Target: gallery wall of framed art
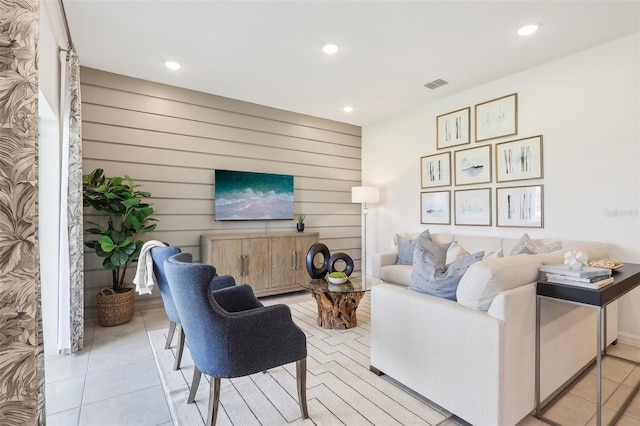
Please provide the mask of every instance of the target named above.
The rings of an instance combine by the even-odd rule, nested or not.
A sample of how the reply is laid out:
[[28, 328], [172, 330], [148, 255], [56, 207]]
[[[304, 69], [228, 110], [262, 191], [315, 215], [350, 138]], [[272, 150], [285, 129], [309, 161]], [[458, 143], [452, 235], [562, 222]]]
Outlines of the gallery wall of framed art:
[[[523, 136], [518, 134], [518, 93], [512, 93], [475, 104], [473, 108], [466, 106], [436, 116], [436, 152], [420, 157], [421, 190], [420, 219], [422, 224], [441, 224], [461, 226], [490, 226], [543, 228], [544, 221], [543, 162], [543, 135]], [[522, 186], [521, 181], [530, 181]], [[474, 130], [472, 138], [471, 126]]]

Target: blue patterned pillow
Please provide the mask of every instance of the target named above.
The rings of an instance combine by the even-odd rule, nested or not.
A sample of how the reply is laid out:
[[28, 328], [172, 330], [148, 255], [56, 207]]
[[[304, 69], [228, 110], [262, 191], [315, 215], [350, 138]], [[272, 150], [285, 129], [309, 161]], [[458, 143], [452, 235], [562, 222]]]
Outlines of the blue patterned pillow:
[[429, 240], [423, 240], [420, 245], [416, 246], [409, 288], [413, 290], [456, 301], [456, 291], [459, 283], [462, 277], [470, 265], [483, 259], [484, 254], [484, 250], [458, 259], [448, 265], [445, 264], [447, 250], [450, 244], [440, 246]]
[[412, 265], [413, 254], [416, 244], [416, 240], [409, 240], [397, 234], [397, 257], [396, 264], [401, 265]]
[[424, 230], [416, 239], [410, 240], [405, 238], [400, 235], [396, 234], [397, 254], [398, 252], [396, 263], [398, 265], [412, 265], [414, 252], [417, 242], [422, 238], [426, 239], [431, 240], [429, 230]]

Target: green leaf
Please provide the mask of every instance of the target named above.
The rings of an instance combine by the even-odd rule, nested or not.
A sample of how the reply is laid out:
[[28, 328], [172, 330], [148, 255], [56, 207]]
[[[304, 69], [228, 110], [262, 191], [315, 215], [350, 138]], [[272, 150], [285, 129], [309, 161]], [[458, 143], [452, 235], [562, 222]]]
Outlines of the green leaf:
[[115, 246], [114, 242], [110, 237], [105, 235], [106, 236], [103, 236], [98, 239], [98, 243], [100, 244], [100, 247], [103, 251], [108, 253], [113, 251], [116, 246]]
[[136, 198], [130, 198], [132, 199], [125, 200], [121, 203], [128, 209], [133, 207], [139, 204], [140, 202], [140, 200]]

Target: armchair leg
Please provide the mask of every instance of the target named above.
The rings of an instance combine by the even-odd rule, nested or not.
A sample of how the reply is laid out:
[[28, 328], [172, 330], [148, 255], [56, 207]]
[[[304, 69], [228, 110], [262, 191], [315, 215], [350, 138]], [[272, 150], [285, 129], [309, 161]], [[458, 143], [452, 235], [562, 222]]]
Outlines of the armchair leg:
[[190, 391], [188, 398], [187, 403], [190, 404], [194, 402], [196, 393], [199, 386], [200, 381], [202, 373], [201, 372], [198, 368], [194, 366], [194, 372], [191, 386]]
[[173, 369], [177, 371], [180, 367], [182, 357], [185, 343], [185, 336], [184, 331], [182, 325], [180, 325], [180, 333], [178, 338], [177, 351], [176, 357]]
[[303, 419], [309, 418], [308, 413], [307, 407], [306, 390], [306, 378], [307, 372], [306, 357], [296, 361], [297, 388], [298, 394], [301, 413]]
[[211, 426], [215, 426], [219, 409], [220, 390], [221, 384], [221, 379], [217, 377], [210, 377], [210, 390], [208, 411], [206, 424]]
[[171, 346], [171, 344], [175, 330], [176, 326], [176, 324], [174, 321], [170, 321], [167, 339], [166, 342], [164, 350], [165, 349], [169, 349]]

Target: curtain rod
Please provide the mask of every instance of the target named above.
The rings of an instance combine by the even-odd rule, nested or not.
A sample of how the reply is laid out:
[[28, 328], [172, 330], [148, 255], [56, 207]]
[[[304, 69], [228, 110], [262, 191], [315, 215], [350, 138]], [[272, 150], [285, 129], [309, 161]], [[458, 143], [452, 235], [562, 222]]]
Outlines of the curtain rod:
[[75, 47], [73, 43], [67, 18], [66, 12], [64, 7], [63, 0], [58, 0], [61, 9], [63, 21], [65, 28], [68, 42], [70, 50], [74, 50], [75, 52]]

